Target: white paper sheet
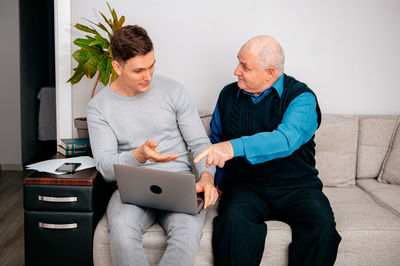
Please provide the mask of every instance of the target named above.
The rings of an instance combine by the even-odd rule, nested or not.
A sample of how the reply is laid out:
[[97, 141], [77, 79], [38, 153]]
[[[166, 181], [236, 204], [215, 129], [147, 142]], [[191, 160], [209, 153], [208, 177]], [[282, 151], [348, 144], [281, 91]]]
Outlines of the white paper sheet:
[[32, 164], [26, 166], [26, 169], [32, 170], [36, 170], [42, 172], [46, 172], [58, 175], [64, 174], [63, 173], [57, 172], [55, 170], [64, 163], [67, 162], [74, 162], [81, 163], [81, 164], [76, 170], [76, 171], [83, 170], [88, 168], [95, 167], [95, 161], [92, 157], [88, 156], [81, 156], [77, 157], [73, 157], [64, 159], [53, 159], [40, 162]]

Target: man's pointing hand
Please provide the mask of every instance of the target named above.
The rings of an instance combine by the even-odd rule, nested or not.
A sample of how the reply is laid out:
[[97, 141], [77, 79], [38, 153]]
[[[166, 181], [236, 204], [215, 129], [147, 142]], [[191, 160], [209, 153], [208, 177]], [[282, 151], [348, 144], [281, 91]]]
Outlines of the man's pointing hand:
[[220, 168], [224, 168], [225, 162], [233, 158], [234, 157], [234, 153], [232, 145], [230, 141], [227, 141], [215, 144], [214, 144], [210, 146], [199, 154], [194, 160], [194, 164], [200, 162], [203, 158], [207, 158], [206, 161], [206, 167], [210, 167], [212, 165], [219, 166]]

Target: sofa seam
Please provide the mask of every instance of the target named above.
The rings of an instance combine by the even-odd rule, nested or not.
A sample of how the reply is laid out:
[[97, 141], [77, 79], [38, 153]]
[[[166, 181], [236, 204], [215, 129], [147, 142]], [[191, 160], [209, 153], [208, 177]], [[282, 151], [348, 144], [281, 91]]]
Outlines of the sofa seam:
[[399, 212], [380, 199], [375, 195], [371, 192], [370, 192], [361, 186], [356, 182], [356, 186], [358, 187], [362, 190], [375, 202], [379, 205], [392, 213], [398, 217], [400, 217], [400, 212]]
[[359, 161], [359, 149], [361, 144], [360, 143], [360, 135], [361, 121], [360, 116], [357, 116], [357, 131], [356, 148], [356, 154], [354, 170], [354, 185], [356, 185], [357, 175], [358, 177]]
[[384, 169], [386, 165], [388, 158], [392, 149], [394, 139], [396, 135], [397, 130], [400, 125], [400, 114], [398, 117], [397, 115], [397, 120], [395, 124], [387, 150], [384, 158], [382, 162], [380, 170], [377, 178], [378, 182], [387, 183], [388, 183], [387, 181], [383, 179], [383, 175]]
[[366, 229], [346, 229], [342, 230], [338, 229], [338, 232], [358, 232], [371, 231], [388, 232], [400, 232], [400, 230], [394, 229], [370, 229], [364, 228]]

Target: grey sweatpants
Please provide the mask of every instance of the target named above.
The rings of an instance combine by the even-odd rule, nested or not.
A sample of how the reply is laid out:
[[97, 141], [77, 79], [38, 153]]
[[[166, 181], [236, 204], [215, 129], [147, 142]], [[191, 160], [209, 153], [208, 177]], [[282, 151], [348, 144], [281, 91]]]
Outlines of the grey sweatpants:
[[142, 235], [153, 223], [158, 222], [164, 229], [167, 235], [167, 247], [161, 260], [159, 265], [193, 265], [194, 260], [199, 244], [202, 232], [206, 212], [203, 210], [197, 215], [193, 215], [181, 213], [157, 210], [129, 204], [125, 204], [121, 202], [120, 194], [117, 189], [113, 194], [108, 205], [107, 212], [109, 227], [111, 258], [114, 266], [127, 265], [148, 265], [142, 242]]

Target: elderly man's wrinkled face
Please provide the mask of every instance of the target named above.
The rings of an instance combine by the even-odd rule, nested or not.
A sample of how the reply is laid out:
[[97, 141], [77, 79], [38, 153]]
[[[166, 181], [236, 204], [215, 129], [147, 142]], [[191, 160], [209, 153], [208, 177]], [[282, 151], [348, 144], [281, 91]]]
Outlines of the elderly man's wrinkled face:
[[257, 95], [261, 94], [264, 90], [268, 88], [268, 81], [270, 78], [267, 70], [261, 69], [258, 65], [257, 61], [257, 57], [253, 50], [245, 50], [241, 49], [238, 55], [238, 59], [239, 61], [238, 65], [235, 70], [234, 75], [238, 76], [238, 86], [245, 91], [253, 94]]

